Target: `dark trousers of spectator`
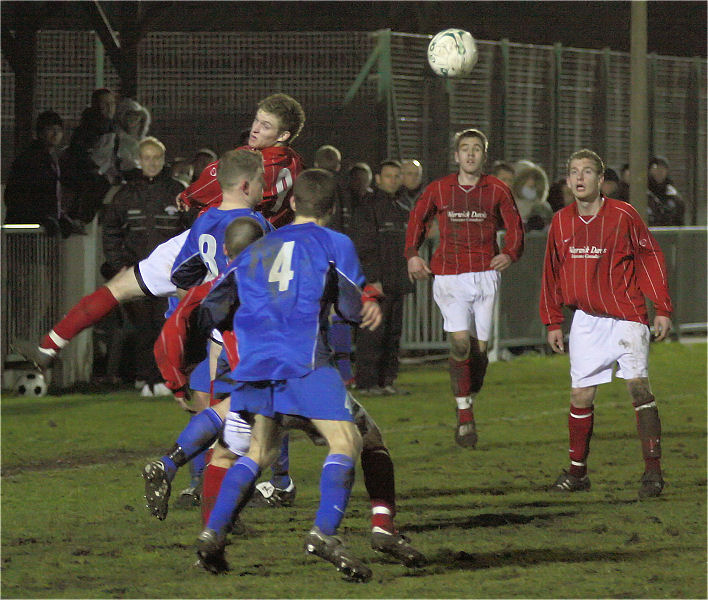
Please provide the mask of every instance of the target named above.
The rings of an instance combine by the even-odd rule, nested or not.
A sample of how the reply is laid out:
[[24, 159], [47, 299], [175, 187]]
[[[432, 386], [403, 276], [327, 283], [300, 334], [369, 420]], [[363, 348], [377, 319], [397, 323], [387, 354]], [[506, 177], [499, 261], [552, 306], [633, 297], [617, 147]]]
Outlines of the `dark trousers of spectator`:
[[356, 337], [356, 385], [358, 389], [366, 389], [374, 387], [392, 385], [397, 376], [399, 367], [399, 351], [403, 317], [403, 304], [405, 295], [386, 295], [380, 304], [383, 318], [380, 326], [374, 331], [358, 327]]
[[128, 351], [133, 355], [135, 367], [135, 379], [145, 381], [149, 384], [153, 384], [163, 381], [155, 361], [153, 348], [165, 321], [164, 314], [167, 308], [167, 300], [163, 298], [153, 298], [147, 297], [128, 302], [123, 305], [130, 321], [131, 329]]

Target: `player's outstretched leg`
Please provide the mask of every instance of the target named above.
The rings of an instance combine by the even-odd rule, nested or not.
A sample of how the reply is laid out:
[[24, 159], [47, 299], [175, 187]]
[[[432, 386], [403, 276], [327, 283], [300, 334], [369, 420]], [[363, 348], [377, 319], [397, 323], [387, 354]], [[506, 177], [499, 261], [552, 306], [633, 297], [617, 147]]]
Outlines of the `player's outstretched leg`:
[[43, 371], [51, 367], [62, 348], [66, 346], [75, 336], [85, 329], [95, 324], [105, 317], [120, 302], [146, 295], [140, 287], [133, 268], [127, 268], [122, 270], [105, 285], [100, 287], [90, 294], [82, 298], [42, 339], [38, 345], [27, 340], [16, 340], [11, 344], [12, 348]]
[[192, 418], [187, 426], [180, 435], [171, 451], [157, 460], [153, 460], [144, 467], [142, 474], [145, 484], [145, 496], [147, 503], [147, 507], [151, 514], [160, 520], [164, 520], [168, 512], [168, 504], [171, 491], [171, 483], [179, 467], [184, 465], [195, 456], [209, 447], [217, 438], [223, 426], [223, 421], [217, 412], [212, 408], [208, 408]]

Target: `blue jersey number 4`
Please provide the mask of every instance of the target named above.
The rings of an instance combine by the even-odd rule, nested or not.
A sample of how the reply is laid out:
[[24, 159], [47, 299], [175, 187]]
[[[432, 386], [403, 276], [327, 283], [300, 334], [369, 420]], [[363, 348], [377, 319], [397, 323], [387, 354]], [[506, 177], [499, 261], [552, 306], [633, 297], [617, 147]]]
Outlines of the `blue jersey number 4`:
[[269, 273], [268, 282], [278, 282], [278, 289], [281, 293], [288, 290], [290, 282], [294, 278], [294, 273], [291, 269], [292, 256], [295, 243], [294, 241], [286, 241], [277, 254]]

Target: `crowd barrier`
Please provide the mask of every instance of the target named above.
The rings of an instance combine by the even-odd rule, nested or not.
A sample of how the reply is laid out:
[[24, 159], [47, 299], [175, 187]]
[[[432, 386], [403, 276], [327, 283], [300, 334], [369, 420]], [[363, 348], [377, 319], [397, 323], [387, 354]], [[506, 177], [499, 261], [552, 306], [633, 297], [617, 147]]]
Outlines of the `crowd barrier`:
[[[102, 281], [97, 271], [100, 263], [100, 230], [95, 221], [87, 227], [87, 234], [63, 240], [46, 235], [41, 228], [2, 228], [2, 331], [3, 387], [11, 387], [8, 374], [16, 357], [10, 351], [11, 340], [18, 338], [37, 340], [70, 308], [84, 295], [93, 291]], [[545, 328], [540, 320], [538, 309], [546, 236], [538, 231], [526, 235], [525, 251], [521, 260], [504, 272], [495, 308], [493, 338], [490, 342], [490, 359], [497, 359], [502, 349], [519, 346], [544, 347], [546, 338]], [[707, 254], [707, 227], [684, 227], [680, 228], [651, 228], [666, 257], [670, 289], [675, 310], [673, 318], [675, 336], [708, 331], [706, 290]], [[448, 344], [442, 326], [442, 317], [432, 297], [432, 280], [416, 283], [416, 291], [405, 300], [402, 350], [447, 351]], [[53, 380], [64, 388], [76, 382], [90, 380], [93, 366], [93, 345], [91, 331], [87, 330], [75, 338], [63, 352], [52, 374]], [[427, 259], [430, 255], [430, 246], [424, 245], [421, 254]]]

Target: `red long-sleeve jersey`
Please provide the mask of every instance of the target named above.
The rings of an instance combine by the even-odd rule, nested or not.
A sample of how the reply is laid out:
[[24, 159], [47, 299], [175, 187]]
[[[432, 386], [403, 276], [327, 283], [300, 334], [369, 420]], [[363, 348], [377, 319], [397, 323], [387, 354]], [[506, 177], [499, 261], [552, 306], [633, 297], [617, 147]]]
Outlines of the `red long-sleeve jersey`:
[[[273, 146], [260, 150], [264, 160], [264, 176], [263, 199], [256, 207], [276, 228], [289, 223], [293, 218], [293, 214], [290, 204], [293, 182], [303, 169], [303, 161], [297, 152], [288, 146]], [[180, 200], [189, 207], [196, 207], [202, 209], [220, 205], [222, 201], [222, 191], [216, 177], [218, 161], [214, 161], [205, 167], [198, 179], [184, 190], [179, 196]], [[237, 149], [249, 149], [248, 145]]]
[[541, 319], [549, 330], [558, 329], [563, 321], [561, 305], [580, 309], [589, 314], [612, 317], [649, 324], [644, 295], [654, 303], [657, 315], [670, 316], [672, 309], [668, 288], [664, 256], [658, 244], [637, 212], [630, 204], [605, 197], [603, 205], [594, 217], [579, 216], [576, 202], [555, 213], [549, 230], [545, 257], [540, 304]]
[[522, 221], [508, 187], [498, 179], [489, 175], [482, 175], [476, 186], [463, 186], [459, 184], [457, 172], [433, 181], [427, 186], [410, 215], [406, 234], [405, 255], [408, 259], [418, 255], [418, 249], [424, 240], [427, 222], [437, 216], [440, 234], [440, 243], [431, 260], [430, 268], [435, 275], [457, 274], [490, 270], [490, 260], [499, 253], [496, 237], [497, 230], [506, 229], [503, 252], [516, 262], [522, 255], [524, 243]]
[[[166, 321], [154, 346], [154, 353], [157, 365], [165, 381], [166, 386], [173, 391], [182, 389], [190, 381], [187, 372], [189, 366], [185, 362], [185, 350], [190, 327], [190, 320], [193, 313], [199, 306], [217, 280], [211, 280], [205, 283], [190, 289], [172, 314]], [[237, 344], [235, 334], [231, 331], [224, 331], [222, 335], [223, 343], [232, 370], [237, 366], [239, 359]]]

